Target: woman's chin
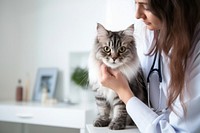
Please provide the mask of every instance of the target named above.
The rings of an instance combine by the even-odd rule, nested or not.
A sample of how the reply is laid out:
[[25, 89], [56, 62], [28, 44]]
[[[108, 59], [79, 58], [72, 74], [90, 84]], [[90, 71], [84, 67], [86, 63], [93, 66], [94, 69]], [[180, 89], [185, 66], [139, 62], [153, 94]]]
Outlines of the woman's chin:
[[151, 25], [153, 24], [150, 24], [146, 25], [149, 30], [159, 30], [159, 28], [155, 26]]

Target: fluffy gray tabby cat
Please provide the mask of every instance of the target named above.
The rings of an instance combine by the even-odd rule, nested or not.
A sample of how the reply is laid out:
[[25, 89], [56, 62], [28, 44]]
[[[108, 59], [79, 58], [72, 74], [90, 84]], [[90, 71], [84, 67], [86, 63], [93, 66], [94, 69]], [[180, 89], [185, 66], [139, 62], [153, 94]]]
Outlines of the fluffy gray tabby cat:
[[92, 88], [95, 92], [95, 96], [96, 104], [98, 108], [98, 116], [94, 123], [94, 127], [102, 127], [109, 126], [109, 128], [113, 130], [117, 130], [124, 129], [128, 123], [127, 124], [127, 119], [130, 118], [127, 113], [125, 105], [119, 98], [117, 94], [112, 90], [101, 85], [98, 79], [98, 75], [100, 74], [100, 65], [103, 63], [109, 67], [113, 69], [117, 69], [121, 71], [125, 75], [129, 82], [131, 88], [135, 95], [145, 103], [146, 103], [147, 99], [146, 86], [143, 75], [136, 49], [133, 35], [134, 29], [134, 25], [132, 25], [125, 30], [114, 32], [105, 29], [101, 24], [97, 24], [97, 35], [95, 43], [89, 57], [89, 63], [88, 67], [89, 77], [89, 83]]

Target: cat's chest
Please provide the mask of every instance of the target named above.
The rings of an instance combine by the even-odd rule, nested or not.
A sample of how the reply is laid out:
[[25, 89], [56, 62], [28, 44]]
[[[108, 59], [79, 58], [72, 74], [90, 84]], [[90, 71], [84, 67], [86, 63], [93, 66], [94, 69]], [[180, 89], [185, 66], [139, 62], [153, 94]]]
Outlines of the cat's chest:
[[99, 87], [97, 91], [97, 95], [101, 96], [105, 98], [107, 98], [105, 99], [111, 103], [113, 102], [113, 100], [117, 95], [114, 91], [108, 88], [106, 88], [102, 86], [100, 87]]

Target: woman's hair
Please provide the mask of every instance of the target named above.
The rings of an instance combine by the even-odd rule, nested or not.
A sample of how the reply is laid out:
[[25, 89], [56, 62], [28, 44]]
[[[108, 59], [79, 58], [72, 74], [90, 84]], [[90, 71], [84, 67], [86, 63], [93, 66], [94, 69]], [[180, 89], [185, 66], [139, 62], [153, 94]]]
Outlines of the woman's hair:
[[169, 56], [170, 60], [170, 64], [169, 65], [170, 69], [171, 77], [168, 94], [168, 102], [167, 104], [169, 108], [173, 110], [172, 104], [173, 104], [176, 99], [180, 96], [180, 100], [186, 114], [186, 109], [183, 102], [184, 97], [183, 96], [184, 90], [185, 76], [185, 72], [187, 63], [187, 59], [189, 55], [189, 53], [192, 47], [192, 40], [195, 29], [200, 19], [200, 13], [198, 3], [199, 0], [149, 0], [149, 3], [150, 11], [162, 21], [162, 27], [161, 27], [158, 41], [151, 51], [150, 54], [152, 54], [157, 51], [164, 51], [165, 54]]

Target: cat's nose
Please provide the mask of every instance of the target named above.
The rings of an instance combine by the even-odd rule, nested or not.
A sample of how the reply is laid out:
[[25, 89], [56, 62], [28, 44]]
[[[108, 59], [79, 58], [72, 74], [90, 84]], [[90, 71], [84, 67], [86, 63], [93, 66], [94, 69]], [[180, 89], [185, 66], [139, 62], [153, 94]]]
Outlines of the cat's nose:
[[114, 61], [118, 58], [118, 54], [115, 52], [111, 52], [111, 57], [113, 60]]
[[113, 57], [112, 58], [114, 62], [117, 58], [117, 56], [115, 56]]

